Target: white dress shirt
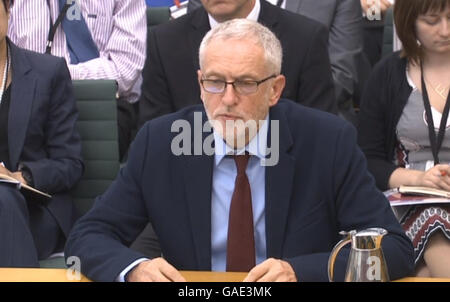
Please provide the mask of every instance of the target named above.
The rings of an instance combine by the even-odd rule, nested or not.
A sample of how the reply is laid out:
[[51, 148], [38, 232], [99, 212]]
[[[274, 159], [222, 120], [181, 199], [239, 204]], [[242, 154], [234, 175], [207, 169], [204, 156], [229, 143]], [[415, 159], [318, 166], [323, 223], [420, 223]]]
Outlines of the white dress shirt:
[[[257, 22], [258, 20], [259, 15], [261, 6], [260, 5], [260, 0], [256, 0], [255, 3], [255, 5], [252, 10], [246, 18], [246, 19], [251, 20]], [[209, 14], [208, 13], [209, 22], [211, 29], [215, 28], [218, 24], [220, 22], [218, 22]]]
[[[137, 101], [140, 94], [140, 85], [135, 85], [141, 73], [145, 61], [147, 28], [146, 17], [146, 6], [144, 1], [114, 0], [85, 0], [79, 2], [82, 14], [100, 54], [98, 58], [74, 65], [69, 63], [70, 59], [64, 32], [60, 25], [56, 31], [52, 47], [52, 54], [66, 59], [72, 79], [112, 79], [118, 81], [118, 91], [120, 96], [131, 102]], [[49, 0], [49, 7], [46, 0], [16, 0], [10, 11], [9, 29], [8, 36], [17, 46], [41, 53], [45, 52], [51, 17], [54, 23], [59, 13], [58, 0]]]

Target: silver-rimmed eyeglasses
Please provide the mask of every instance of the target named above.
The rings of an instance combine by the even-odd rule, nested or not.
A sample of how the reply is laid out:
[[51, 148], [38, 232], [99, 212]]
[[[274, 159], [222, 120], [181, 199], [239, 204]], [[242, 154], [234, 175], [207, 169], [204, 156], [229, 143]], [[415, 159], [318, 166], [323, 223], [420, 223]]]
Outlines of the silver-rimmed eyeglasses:
[[209, 93], [215, 94], [219, 94], [223, 93], [226, 89], [227, 85], [232, 85], [235, 91], [240, 94], [245, 95], [252, 94], [257, 91], [259, 85], [268, 80], [277, 76], [278, 75], [272, 75], [268, 77], [258, 81], [248, 80], [238, 80], [230, 82], [225, 81], [217, 79], [201, 79], [200, 81], [204, 90]]

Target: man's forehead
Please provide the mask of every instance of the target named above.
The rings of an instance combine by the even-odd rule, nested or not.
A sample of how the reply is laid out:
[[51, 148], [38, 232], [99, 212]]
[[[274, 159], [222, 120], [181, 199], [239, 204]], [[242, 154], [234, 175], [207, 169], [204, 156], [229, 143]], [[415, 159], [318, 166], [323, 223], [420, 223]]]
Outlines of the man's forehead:
[[205, 48], [204, 54], [206, 58], [210, 57], [214, 60], [218, 60], [218, 57], [222, 57], [226, 60], [239, 61], [243, 62], [247, 61], [260, 60], [264, 57], [264, 51], [262, 47], [256, 43], [251, 41], [247, 41], [239, 39], [219, 39], [215, 40], [212, 40]]
[[[254, 79], [258, 79], [260, 76], [260, 74], [254, 70], [246, 70], [248, 71], [234, 72], [233, 73], [233, 79], [237, 80]], [[217, 70], [212, 69], [210, 70], [205, 71], [203, 75], [208, 78], [217, 78], [219, 79], [224, 78], [228, 75], [225, 72]]]

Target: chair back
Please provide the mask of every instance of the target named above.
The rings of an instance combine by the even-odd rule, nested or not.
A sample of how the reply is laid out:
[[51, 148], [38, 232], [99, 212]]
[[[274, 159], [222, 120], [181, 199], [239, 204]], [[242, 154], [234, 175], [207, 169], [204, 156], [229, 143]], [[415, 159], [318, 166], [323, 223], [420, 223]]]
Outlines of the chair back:
[[92, 206], [94, 199], [105, 191], [116, 177], [119, 170], [118, 132], [117, 119], [117, 108], [116, 97], [117, 85], [115, 81], [111, 80], [75, 80], [73, 82], [78, 111], [79, 111], [79, 118], [76, 126], [80, 134], [82, 142], [82, 156], [85, 166], [85, 170], [81, 179], [71, 192], [73, 198], [77, 209], [82, 214], [86, 213]]

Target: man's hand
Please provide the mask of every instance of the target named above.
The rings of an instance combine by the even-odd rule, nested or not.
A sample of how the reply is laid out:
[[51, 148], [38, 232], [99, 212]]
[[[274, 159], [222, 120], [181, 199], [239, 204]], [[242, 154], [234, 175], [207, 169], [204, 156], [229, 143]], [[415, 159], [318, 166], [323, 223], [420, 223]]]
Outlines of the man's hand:
[[0, 172], [1, 174], [5, 174], [12, 177], [11, 173], [12, 174], [7, 168], [6, 168], [2, 165], [0, 165]]
[[11, 176], [20, 182], [24, 184], [28, 184], [25, 180], [22, 175], [22, 172], [18, 171], [18, 172], [11, 173]]
[[127, 280], [125, 281], [132, 282], [186, 282], [183, 276], [171, 265], [163, 258], [159, 257], [154, 259], [142, 262], [135, 267], [132, 271], [128, 273]]
[[287, 262], [279, 259], [269, 258], [252, 269], [247, 276], [243, 281], [246, 282], [296, 282], [297, 278], [293, 269], [291, 265]]
[[11, 172], [6, 168], [2, 165], [0, 165], [0, 172], [1, 174], [5, 174], [17, 180], [22, 183], [27, 184], [27, 183], [22, 176], [22, 173], [20, 171], [16, 172]]

